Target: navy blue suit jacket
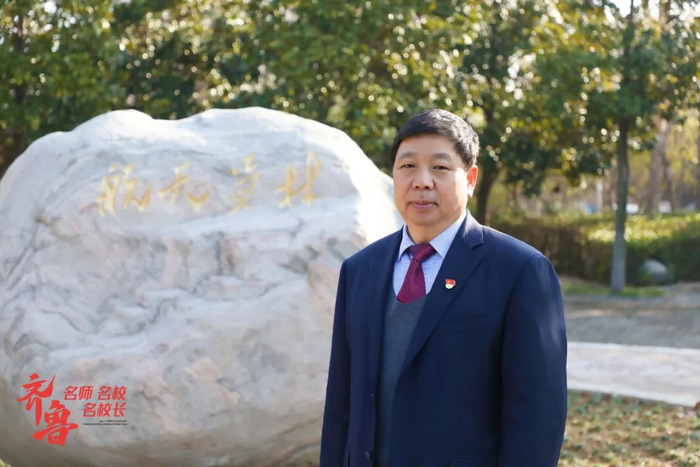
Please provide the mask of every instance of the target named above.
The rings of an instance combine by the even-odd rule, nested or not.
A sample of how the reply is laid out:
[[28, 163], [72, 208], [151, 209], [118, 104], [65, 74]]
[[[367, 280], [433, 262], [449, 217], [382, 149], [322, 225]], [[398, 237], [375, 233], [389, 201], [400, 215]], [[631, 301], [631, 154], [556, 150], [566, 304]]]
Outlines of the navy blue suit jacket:
[[[558, 279], [549, 260], [536, 250], [512, 237], [480, 225], [469, 214], [451, 245], [428, 297], [409, 346], [395, 390], [389, 456], [391, 467], [476, 466], [556, 467], [564, 434], [567, 405], [566, 380], [566, 340], [562, 300]], [[321, 447], [321, 467], [366, 466], [373, 465], [381, 346], [386, 301], [401, 238], [401, 230], [374, 243], [345, 260], [341, 268], [337, 294]], [[445, 288], [445, 279], [455, 279], [453, 289]]]

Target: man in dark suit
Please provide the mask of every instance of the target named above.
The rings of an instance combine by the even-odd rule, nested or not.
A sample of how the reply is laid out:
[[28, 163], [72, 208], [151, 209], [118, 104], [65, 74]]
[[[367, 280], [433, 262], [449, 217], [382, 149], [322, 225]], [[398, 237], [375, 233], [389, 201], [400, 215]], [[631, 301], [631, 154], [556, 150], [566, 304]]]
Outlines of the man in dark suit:
[[463, 119], [443, 110], [431, 110], [414, 116], [398, 132], [392, 148], [395, 203], [406, 225], [399, 231], [372, 244], [345, 260], [341, 268], [336, 303], [321, 448], [321, 467], [356, 466], [488, 466], [541, 467], [557, 465], [566, 421], [566, 340], [561, 293], [555, 272], [547, 258], [525, 243], [477, 223], [465, 208], [477, 182], [478, 136]]

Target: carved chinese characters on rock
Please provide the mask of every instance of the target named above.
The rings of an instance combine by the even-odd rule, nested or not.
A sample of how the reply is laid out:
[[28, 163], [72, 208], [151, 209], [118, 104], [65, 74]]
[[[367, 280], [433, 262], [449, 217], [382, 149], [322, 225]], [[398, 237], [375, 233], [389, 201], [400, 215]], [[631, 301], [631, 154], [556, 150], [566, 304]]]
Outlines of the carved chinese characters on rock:
[[284, 199], [277, 205], [280, 207], [292, 207], [293, 198], [303, 192], [302, 201], [310, 206], [313, 201], [320, 198], [314, 195], [312, 191], [312, 183], [319, 175], [321, 171], [321, 164], [318, 156], [314, 153], [308, 153], [306, 163], [305, 180], [299, 185], [295, 187], [299, 173], [298, 169], [291, 165], [287, 165], [285, 183], [277, 187], [274, 192], [284, 192]]
[[133, 170], [133, 165], [129, 165], [120, 171], [118, 165], [112, 164], [107, 171], [114, 174], [102, 177], [101, 186], [101, 190], [98, 196], [97, 203], [101, 217], [104, 216], [106, 211], [116, 216], [118, 206], [117, 203], [117, 197], [121, 188], [125, 188], [126, 192], [122, 202], [122, 208], [126, 209], [133, 203], [140, 212], [144, 212], [150, 201], [151, 189], [150, 181], [140, 198], [135, 195], [135, 191], [139, 183], [139, 179], [130, 177]]
[[185, 183], [190, 180], [191, 176], [183, 174], [183, 171], [189, 167], [190, 162], [186, 162], [173, 169], [175, 176], [175, 180], [168, 186], [158, 191], [158, 196], [162, 199], [169, 195], [169, 204], [173, 205], [177, 199], [181, 191], [197, 213], [201, 210], [202, 206], [209, 196], [209, 192], [206, 192], [198, 197], [184, 188]]
[[[101, 179], [100, 191], [97, 198], [97, 204], [100, 215], [110, 214], [115, 215], [120, 208], [126, 210], [133, 204], [139, 212], [145, 212], [150, 202], [153, 183], [149, 181], [145, 187], [139, 190], [140, 179], [132, 176], [135, 167], [131, 164], [122, 169], [116, 164], [111, 164], [108, 170], [108, 174]], [[209, 192], [197, 195], [185, 188], [185, 184], [191, 179], [191, 175], [184, 173], [191, 163], [186, 162], [172, 169], [175, 175], [174, 180], [168, 185], [157, 191], [158, 197], [162, 199], [167, 198], [168, 204], [173, 205], [182, 194], [192, 207], [198, 213], [209, 196]], [[119, 195], [124, 195], [120, 202]]]
[[254, 170], [258, 167], [254, 161], [255, 156], [251, 154], [244, 159], [244, 166], [243, 173], [240, 173], [238, 169], [234, 167], [231, 168], [232, 175], [239, 178], [234, 185], [236, 189], [233, 194], [234, 206], [230, 209], [229, 213], [234, 213], [242, 208], [250, 211], [249, 199], [255, 188], [260, 177], [259, 173]]
[[[126, 210], [132, 205], [140, 212], [145, 212], [151, 200], [153, 182], [149, 181], [144, 182], [132, 175], [135, 169], [131, 164], [122, 168], [117, 164], [112, 164], [101, 181], [100, 190], [96, 201], [101, 217], [107, 214], [116, 215], [120, 209]], [[322, 168], [320, 159], [315, 153], [309, 152], [306, 156], [303, 174], [298, 167], [291, 164], [287, 164], [283, 183], [267, 188], [271, 194], [278, 194], [282, 197], [277, 206], [283, 209], [293, 208], [295, 199], [300, 198], [300, 202], [311, 206], [314, 200], [322, 199], [313, 192], [313, 183], [320, 176]], [[251, 203], [252, 195], [258, 190], [261, 177], [254, 154], [250, 154], [242, 159], [242, 164], [230, 167], [230, 172], [234, 179], [231, 195], [231, 204], [227, 212], [234, 214], [241, 210], [250, 210], [254, 207]], [[173, 169], [174, 178], [168, 185], [156, 190], [158, 197], [172, 206], [181, 199], [185, 199], [191, 205], [195, 212], [200, 212], [211, 193], [207, 191], [192, 192], [187, 184], [195, 181], [188, 172], [190, 162], [184, 162]]]

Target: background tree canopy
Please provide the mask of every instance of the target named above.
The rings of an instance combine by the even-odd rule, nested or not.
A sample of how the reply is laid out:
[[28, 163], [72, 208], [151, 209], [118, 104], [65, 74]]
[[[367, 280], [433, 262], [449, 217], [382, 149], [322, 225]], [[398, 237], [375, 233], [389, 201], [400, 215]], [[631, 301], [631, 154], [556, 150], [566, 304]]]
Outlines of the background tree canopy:
[[[649, 167], [673, 167], [665, 153], [675, 129], [683, 128], [688, 163], [695, 163], [697, 176], [684, 179], [700, 200], [700, 164], [693, 143], [700, 144], [694, 132], [699, 99], [700, 22], [697, 1], [592, 0], [585, 2], [548, 0], [498, 1], [419, 0], [321, 2], [317, 0], [276, 0], [253, 2], [246, 0], [80, 0], [44, 2], [8, 0], [0, 8], [0, 176], [33, 140], [47, 133], [68, 130], [94, 116], [113, 109], [136, 108], [156, 118], [183, 118], [212, 107], [231, 108], [258, 105], [321, 121], [347, 132], [382, 170], [390, 171], [388, 151], [396, 131], [413, 113], [438, 106], [466, 117], [477, 128], [482, 144], [476, 211], [478, 219], [489, 222], [489, 201], [499, 179], [513, 192], [536, 197], [552, 173], [575, 185], [613, 171], [619, 242], [616, 258], [624, 271], [624, 230], [629, 182], [629, 160], [643, 154], [652, 158]], [[664, 169], [664, 185], [672, 192], [671, 178]], [[650, 193], [647, 198], [655, 201], [661, 195]]]

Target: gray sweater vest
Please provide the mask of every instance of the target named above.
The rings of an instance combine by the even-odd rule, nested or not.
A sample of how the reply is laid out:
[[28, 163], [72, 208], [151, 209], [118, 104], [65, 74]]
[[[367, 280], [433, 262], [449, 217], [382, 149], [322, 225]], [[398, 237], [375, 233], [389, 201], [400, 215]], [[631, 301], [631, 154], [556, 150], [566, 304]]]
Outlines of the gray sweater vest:
[[426, 296], [406, 304], [398, 302], [392, 287], [388, 294], [381, 353], [381, 362], [379, 384], [379, 405], [375, 445], [377, 462], [379, 466], [387, 465], [388, 461], [393, 400], [395, 388], [403, 362], [417, 322], [426, 300]]

